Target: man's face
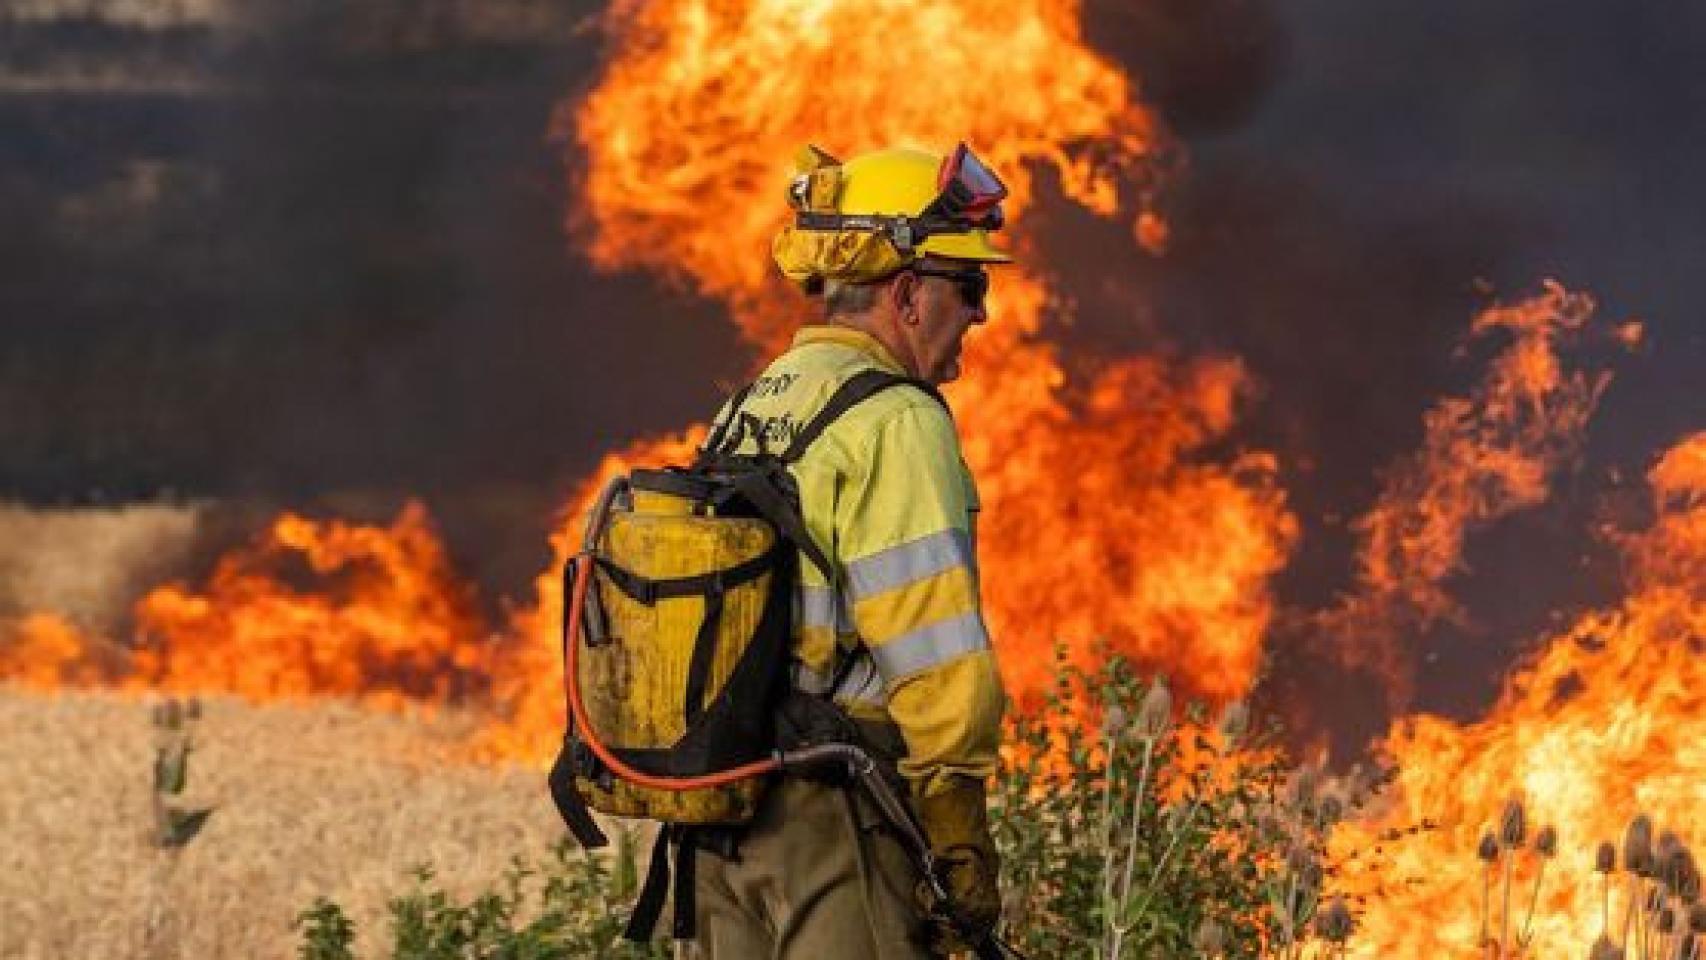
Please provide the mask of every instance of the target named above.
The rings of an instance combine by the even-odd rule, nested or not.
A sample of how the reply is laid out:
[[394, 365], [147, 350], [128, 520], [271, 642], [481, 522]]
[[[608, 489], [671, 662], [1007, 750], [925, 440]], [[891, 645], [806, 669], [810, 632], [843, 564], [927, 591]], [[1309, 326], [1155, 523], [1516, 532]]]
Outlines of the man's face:
[[912, 271], [917, 281], [913, 286], [912, 316], [908, 318], [906, 329], [919, 377], [937, 385], [957, 379], [961, 372], [961, 351], [963, 339], [970, 327], [987, 319], [983, 293], [987, 288], [987, 278], [980, 263], [931, 257], [920, 262]]

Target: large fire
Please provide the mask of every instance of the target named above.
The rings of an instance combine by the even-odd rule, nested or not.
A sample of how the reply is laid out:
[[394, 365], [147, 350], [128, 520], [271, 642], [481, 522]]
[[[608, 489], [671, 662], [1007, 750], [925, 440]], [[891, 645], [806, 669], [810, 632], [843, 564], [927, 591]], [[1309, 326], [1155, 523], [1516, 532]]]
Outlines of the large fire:
[[1676, 829], [1690, 846], [1706, 838], [1695, 817], [1706, 799], [1706, 438], [1703, 431], [1667, 452], [1649, 472], [1655, 519], [1642, 533], [1613, 532], [1627, 556], [1627, 595], [1619, 604], [1590, 613], [1540, 645], [1526, 664], [1509, 676], [1497, 705], [1480, 721], [1464, 724], [1421, 714], [1398, 722], [1383, 746], [1401, 769], [1384, 823], [1346, 827], [1334, 839], [1345, 852], [1375, 845], [1379, 828], [1431, 818], [1442, 828], [1388, 847], [1395, 871], [1385, 878], [1350, 875], [1352, 886], [1376, 894], [1357, 941], [1360, 956], [1380, 957], [1475, 956], [1482, 867], [1469, 853], [1510, 796], [1525, 797], [1533, 824], [1555, 824], [1560, 833], [1558, 880], [1544, 890], [1535, 922], [1538, 956], [1574, 953], [1597, 936], [1601, 907], [1592, 875], [1595, 843], [1619, 840], [1629, 819], [1641, 811]]
[[[808, 142], [844, 156], [891, 143], [943, 150], [965, 138], [1009, 179], [1017, 265], [998, 275], [989, 322], [968, 344], [966, 379], [948, 390], [984, 500], [979, 543], [990, 622], [1009, 687], [1022, 698], [1050, 680], [1056, 642], [1085, 658], [1103, 643], [1174, 675], [1188, 691], [1224, 700], [1248, 691], [1279, 617], [1270, 585], [1299, 536], [1273, 453], [1225, 450], [1257, 379], [1236, 357], [1184, 355], [1162, 343], [1147, 357], [1084, 357], [1049, 338], [1073, 318], [1067, 291], [1051, 290], [1033, 225], [1044, 193], [1128, 225], [1135, 244], [1160, 252], [1168, 230], [1156, 207], [1178, 152], [1127, 76], [1082, 43], [1076, 0], [956, 0], [927, 5], [888, 0], [622, 0], [606, 18], [612, 54], [596, 89], [558, 111], [556, 132], [579, 151], [572, 230], [599, 267], [645, 269], [725, 303], [759, 364], [813, 308], [776, 278], [766, 256], [792, 154]], [[1610, 532], [1628, 556], [1627, 597], [1540, 644], [1484, 720], [1462, 725], [1426, 715], [1401, 719], [1383, 743], [1402, 774], [1377, 822], [1347, 826], [1334, 841], [1346, 851], [1370, 846], [1389, 826], [1429, 819], [1442, 827], [1388, 848], [1397, 874], [1344, 873], [1342, 881], [1368, 897], [1359, 956], [1475, 956], [1476, 837], [1513, 793], [1526, 796], [1534, 818], [1560, 827], [1563, 872], [1585, 877], [1590, 849], [1639, 808], [1679, 826], [1706, 796], [1706, 666], [1706, 432], [1678, 444], [1651, 470], [1654, 520], [1642, 533]], [[235, 692], [252, 697], [353, 696], [381, 704], [472, 701], [495, 714], [479, 745], [488, 754], [538, 760], [554, 747], [563, 724], [556, 637], [562, 613], [556, 564], [540, 573], [535, 601], [492, 628], [418, 506], [385, 528], [286, 516], [218, 564], [204, 585], [162, 585], [137, 602], [133, 643], [92, 636], [53, 614], [30, 615], [0, 636], [0, 677], [43, 686], [96, 683]], [[1406, 639], [1459, 611], [1447, 589], [1470, 534], [1547, 498], [1552, 477], [1573, 461], [1608, 378], [1569, 362], [1569, 345], [1598, 331], [1588, 299], [1551, 286], [1538, 298], [1485, 311], [1470, 332], [1502, 342], [1479, 387], [1426, 413], [1422, 449], [1391, 469], [1384, 491], [1361, 522], [1356, 583], [1331, 609], [1288, 613], [1350, 666], [1379, 672], [1402, 703], [1410, 676]], [[613, 453], [567, 500], [551, 540], [558, 563], [576, 546], [581, 515], [604, 480], [629, 464], [685, 460], [703, 427]], [[1574, 948], [1595, 934], [1583, 887], [1556, 885], [1541, 903], [1539, 943]]]

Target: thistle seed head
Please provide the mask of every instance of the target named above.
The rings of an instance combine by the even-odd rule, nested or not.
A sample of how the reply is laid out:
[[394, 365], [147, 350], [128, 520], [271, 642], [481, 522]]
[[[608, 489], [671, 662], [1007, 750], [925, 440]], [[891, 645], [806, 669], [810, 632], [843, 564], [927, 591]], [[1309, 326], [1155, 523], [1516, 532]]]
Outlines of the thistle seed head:
[[1500, 816], [1498, 839], [1505, 848], [1514, 850], [1522, 846], [1526, 837], [1526, 817], [1524, 808], [1520, 798], [1512, 797], [1506, 804]]
[[1302, 766], [1294, 772], [1288, 785], [1285, 798], [1287, 806], [1296, 811], [1302, 811], [1312, 808], [1315, 804], [1320, 778], [1319, 770], [1311, 766]]
[[1477, 857], [1483, 862], [1490, 865], [1498, 859], [1499, 853], [1499, 844], [1493, 833], [1489, 831], [1483, 834], [1477, 849]]
[[1608, 874], [1614, 871], [1616, 867], [1617, 857], [1616, 847], [1613, 843], [1607, 841], [1600, 843], [1596, 851], [1595, 864], [1595, 871], [1602, 874]]
[[1684, 903], [1694, 903], [1700, 899], [1702, 888], [1702, 879], [1698, 866], [1691, 853], [1687, 848], [1683, 848], [1680, 855], [1680, 866], [1676, 893]]
[[1307, 864], [1311, 855], [1309, 850], [1301, 844], [1292, 844], [1287, 851], [1286, 866], [1287, 870], [1292, 873], [1301, 873]]
[[1241, 700], [1234, 700], [1224, 708], [1217, 725], [1218, 731], [1225, 745], [1229, 748], [1241, 742], [1248, 732], [1250, 724], [1250, 712], [1247, 704]]
[[1116, 737], [1127, 727], [1128, 719], [1125, 710], [1118, 704], [1112, 704], [1107, 707], [1104, 715], [1102, 727], [1104, 734], [1110, 737]]
[[1668, 935], [1677, 929], [1677, 917], [1675, 911], [1667, 906], [1658, 912], [1658, 928], [1660, 933]]
[[1628, 872], [1644, 876], [1650, 873], [1652, 856], [1652, 820], [1644, 814], [1639, 814], [1631, 821], [1626, 830], [1623, 846], [1623, 867]]
[[1329, 828], [1338, 824], [1343, 817], [1344, 811], [1344, 802], [1336, 791], [1328, 790], [1320, 799], [1318, 810], [1318, 817], [1321, 824], [1324, 828]]
[[1661, 837], [1659, 860], [1657, 864], [1660, 882], [1672, 894], [1682, 896], [1683, 888], [1694, 868], [1691, 854], [1674, 835], [1670, 835], [1672, 843], [1666, 844]]
[[1141, 738], [1152, 741], [1159, 739], [1167, 732], [1171, 722], [1172, 698], [1164, 678], [1158, 676], [1153, 683], [1140, 704], [1134, 732]]
[[1613, 942], [1604, 933], [1594, 943], [1590, 951], [1589, 960], [1624, 960], [1624, 951]]
[[1193, 933], [1192, 944], [1199, 955], [1210, 958], [1219, 956], [1226, 944], [1226, 930], [1217, 920], [1211, 918], [1204, 918]]
[[1348, 940], [1354, 928], [1355, 923], [1344, 897], [1335, 895], [1316, 920], [1317, 934], [1330, 943], [1341, 944]]
[[1541, 827], [1535, 838], [1535, 850], [1541, 857], [1550, 858], [1556, 856], [1558, 839], [1556, 828], [1550, 825]]
[[1319, 891], [1324, 881], [1324, 868], [1319, 860], [1312, 858], [1306, 865], [1300, 876], [1300, 884], [1303, 890], [1312, 894]]
[[1179, 833], [1185, 827], [1189, 810], [1187, 805], [1183, 802], [1176, 802], [1167, 806], [1164, 813], [1163, 820], [1166, 830], [1170, 835]]
[[1696, 903], [1689, 908], [1688, 921], [1689, 929], [1696, 934], [1706, 934], [1706, 904]]

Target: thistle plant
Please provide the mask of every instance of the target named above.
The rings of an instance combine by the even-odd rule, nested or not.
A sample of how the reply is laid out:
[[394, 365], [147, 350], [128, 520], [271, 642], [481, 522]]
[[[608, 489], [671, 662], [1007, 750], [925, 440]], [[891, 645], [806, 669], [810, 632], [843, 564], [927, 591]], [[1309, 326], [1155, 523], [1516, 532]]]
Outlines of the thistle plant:
[[150, 877], [149, 903], [143, 932], [142, 955], [149, 958], [162, 952], [169, 921], [170, 889], [182, 850], [198, 835], [212, 812], [210, 807], [195, 808], [184, 805], [184, 796], [189, 780], [189, 760], [195, 748], [194, 728], [201, 718], [200, 702], [194, 699], [169, 698], [153, 707], [149, 714], [153, 733], [152, 788], [150, 792], [150, 815], [149, 842], [158, 852]]
[[[1477, 857], [1483, 864], [1483, 880], [1480, 906], [1481, 930], [1479, 942], [1485, 955], [1501, 960], [1528, 956], [1534, 939], [1533, 924], [1549, 863], [1557, 854], [1558, 835], [1554, 826], [1543, 826], [1530, 837], [1527, 814], [1522, 797], [1512, 797], [1502, 809], [1496, 829], [1484, 833], [1477, 848]], [[1525, 908], [1520, 922], [1513, 911], [1513, 897], [1521, 897], [1515, 878], [1519, 859], [1531, 862]], [[1493, 879], [1496, 871], [1500, 875], [1497, 937], [1493, 935]]]
[[150, 715], [154, 733], [153, 787], [150, 795], [152, 816], [151, 843], [160, 849], [174, 855], [197, 836], [212, 812], [211, 808], [190, 808], [183, 804], [183, 795], [188, 785], [189, 761], [195, 747], [194, 728], [201, 718], [200, 702], [193, 698], [184, 701], [169, 698], [153, 708]]
[[[1340, 901], [1332, 924], [1312, 924], [1326, 879], [1325, 838], [1331, 824], [1348, 811], [1347, 798], [1323, 787], [1320, 772], [1291, 773], [1270, 729], [1253, 735], [1248, 706], [1234, 702], [1214, 715], [1200, 703], [1177, 703], [1165, 679], [1140, 677], [1126, 660], [1111, 656], [1092, 672], [1060, 662], [1059, 679], [1040, 708], [1022, 712], [1014, 722], [1008, 761], [992, 799], [992, 819], [1002, 848], [1008, 937], [1030, 957], [1117, 960], [1157, 956], [1223, 958], [1342, 956], [1354, 923], [1349, 904]], [[1286, 794], [1301, 778], [1310, 780], [1307, 811]]]
[[1621, 854], [1623, 904], [1618, 930], [1612, 930], [1612, 874], [1618, 867], [1617, 848], [1609, 842], [1600, 843], [1596, 853], [1595, 872], [1601, 874], [1601, 932], [1589, 957], [1622, 960], [1701, 960], [1706, 932], [1706, 902], [1702, 902], [1702, 877], [1693, 853], [1672, 830], [1658, 830], [1650, 817], [1639, 813], [1625, 828]]

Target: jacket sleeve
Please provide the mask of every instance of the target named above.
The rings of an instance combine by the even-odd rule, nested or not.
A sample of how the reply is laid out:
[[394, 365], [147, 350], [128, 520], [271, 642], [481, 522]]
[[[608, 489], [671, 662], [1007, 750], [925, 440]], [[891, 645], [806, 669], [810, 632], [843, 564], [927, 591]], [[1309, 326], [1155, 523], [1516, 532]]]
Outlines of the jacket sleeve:
[[900, 768], [919, 796], [934, 796], [951, 787], [956, 777], [986, 778], [996, 771], [1004, 697], [981, 607], [970, 492], [951, 419], [934, 403], [906, 406], [885, 419], [869, 437], [869, 446], [837, 497], [835, 533], [853, 623], [886, 687], [889, 713], [902, 732], [909, 751]]

